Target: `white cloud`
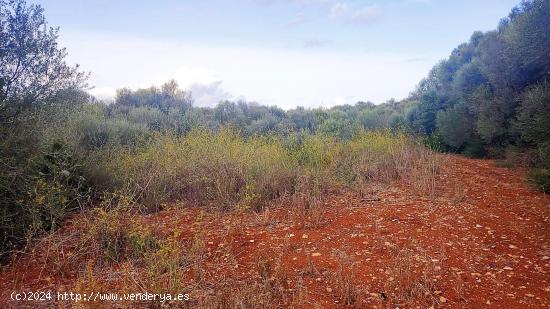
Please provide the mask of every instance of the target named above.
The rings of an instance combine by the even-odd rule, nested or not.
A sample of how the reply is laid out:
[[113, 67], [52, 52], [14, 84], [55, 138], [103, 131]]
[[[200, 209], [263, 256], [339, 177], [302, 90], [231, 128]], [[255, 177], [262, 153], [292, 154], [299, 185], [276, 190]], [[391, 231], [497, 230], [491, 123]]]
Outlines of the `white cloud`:
[[[91, 84], [98, 87], [91, 91], [94, 95], [113, 93], [115, 88], [128, 87], [133, 89], [154, 84], [159, 85], [173, 77], [182, 87], [192, 91], [197, 106], [211, 106], [221, 100], [243, 97], [264, 104], [291, 108], [299, 105], [309, 107], [334, 105], [338, 103], [354, 103], [358, 100], [381, 102], [391, 97], [401, 98], [407, 96], [409, 92], [437, 60], [437, 56], [406, 54], [347, 52], [319, 49], [302, 49], [296, 50], [250, 47], [201, 45], [156, 39], [144, 39], [65, 32], [60, 43], [68, 48], [70, 62], [80, 63], [83, 69], [92, 71]], [[405, 62], [403, 60], [420, 56], [427, 57], [427, 61]]]
[[[172, 78], [176, 80], [181, 87], [187, 88], [195, 84], [212, 84], [217, 82], [221, 82], [221, 78], [219, 74], [214, 70], [208, 68], [202, 67], [194, 67], [185, 65], [178, 68], [172, 77]], [[165, 79], [158, 82], [166, 81], [165, 77], [161, 77]]]
[[[141, 88], [147, 88], [151, 86], [160, 86], [164, 83], [172, 79], [176, 81], [181, 89], [191, 92], [195, 106], [204, 107], [210, 107], [214, 106], [221, 101], [234, 99], [234, 96], [224, 90], [222, 86], [223, 80], [214, 72], [205, 68], [195, 68], [187, 66], [181, 67], [172, 74], [164, 75], [160, 75], [147, 81], [142, 82], [138, 86], [130, 87], [134, 89]], [[115, 97], [117, 88], [121, 88], [124, 86], [118, 87], [95, 87], [89, 90], [89, 93], [101, 100], [110, 101]]]
[[381, 8], [377, 5], [370, 5], [372, 6], [368, 6], [362, 7], [354, 11], [351, 15], [351, 19], [353, 22], [362, 23], [369, 23], [377, 19], [381, 14]]
[[221, 87], [222, 81], [218, 81], [208, 84], [203, 84], [195, 83], [185, 89], [191, 92], [194, 101], [194, 105], [200, 107], [212, 107], [221, 101], [234, 99], [234, 97], [227, 92]]
[[342, 2], [338, 2], [333, 4], [329, 11], [328, 15], [329, 19], [337, 21], [337, 20], [361, 24], [365, 24], [370, 23], [376, 19], [381, 16], [382, 10], [379, 5], [370, 5], [358, 7], [354, 7], [346, 3]]
[[[382, 12], [381, 6], [377, 4], [367, 5], [357, 5], [350, 1], [320, 0], [257, 0], [258, 2], [271, 5], [274, 4], [299, 4], [303, 6], [310, 5], [319, 5], [324, 9], [328, 10], [327, 15], [330, 20], [335, 21], [339, 21], [360, 24], [365, 24], [370, 23], [380, 17]], [[302, 11], [284, 25], [291, 27], [302, 24], [307, 21], [307, 17]], [[431, 0], [403, 0], [406, 1], [427, 2]]]
[[170, 79], [174, 79], [181, 88], [191, 92], [195, 106], [205, 107], [206, 106], [214, 106], [219, 102], [223, 100], [229, 100], [234, 97], [224, 90], [221, 86], [223, 82], [221, 77], [218, 73], [211, 69], [198, 67], [182, 66], [171, 76], [166, 76], [158, 77], [156, 84], [160, 84]]
[[116, 94], [116, 89], [112, 87], [95, 87], [87, 91], [98, 99], [107, 101], [111, 101], [114, 97]]
[[348, 14], [349, 14], [350, 8], [348, 4], [340, 2], [337, 2], [330, 8], [329, 15], [328, 15], [330, 19], [335, 20], [343, 17]]

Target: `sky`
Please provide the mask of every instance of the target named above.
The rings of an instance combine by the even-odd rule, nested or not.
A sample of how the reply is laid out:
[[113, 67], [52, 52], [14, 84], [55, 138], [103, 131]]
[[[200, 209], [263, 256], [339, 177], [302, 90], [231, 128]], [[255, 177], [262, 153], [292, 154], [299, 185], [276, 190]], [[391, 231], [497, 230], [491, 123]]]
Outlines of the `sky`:
[[398, 100], [406, 97], [437, 62], [447, 57], [454, 48], [467, 40], [474, 31], [486, 31], [495, 29], [501, 17], [505, 17], [518, 0], [274, 0], [166, 0], [148, 1], [126, 0], [27, 0], [42, 5], [50, 26], [60, 26], [60, 44], [68, 49], [68, 63], [78, 63], [83, 70], [90, 72], [90, 92], [101, 99], [111, 100], [118, 89], [124, 87], [135, 89], [158, 85], [175, 78], [181, 88], [191, 92], [196, 106], [214, 106], [221, 100], [246, 100], [285, 108], [330, 106], [367, 101], [381, 103], [393, 98]]

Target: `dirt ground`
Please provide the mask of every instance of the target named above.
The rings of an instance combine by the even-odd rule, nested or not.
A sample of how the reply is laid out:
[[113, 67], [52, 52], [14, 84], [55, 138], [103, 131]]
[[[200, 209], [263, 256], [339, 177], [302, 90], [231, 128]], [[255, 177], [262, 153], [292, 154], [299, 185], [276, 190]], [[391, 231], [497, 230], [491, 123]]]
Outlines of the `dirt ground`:
[[[280, 291], [280, 295], [270, 292], [272, 303], [263, 304], [267, 307], [351, 308], [550, 308], [550, 196], [534, 191], [524, 180], [524, 171], [497, 167], [493, 161], [468, 159], [456, 156], [445, 156], [444, 163], [438, 176], [435, 195], [420, 194], [402, 184], [375, 184], [365, 195], [350, 191], [330, 192], [320, 206], [304, 211], [283, 205], [261, 213], [245, 212], [222, 214], [195, 209], [170, 208], [154, 214], [142, 215], [143, 223], [160, 235], [178, 229], [181, 242], [199, 237], [204, 245], [204, 254], [200, 264], [200, 280], [196, 273], [199, 269], [190, 267], [183, 284], [198, 286], [196, 280], [212, 283], [201, 285], [201, 289], [213, 298], [222, 297], [216, 290], [224, 281], [229, 283], [223, 288], [226, 293], [244, 293], [249, 282], [270, 282], [271, 289]], [[49, 271], [47, 254], [61, 255], [65, 252], [46, 252], [42, 249], [20, 256], [0, 273], [0, 307], [70, 307], [75, 304], [57, 302], [23, 303], [9, 300], [11, 291], [72, 290], [80, 270], [59, 272]], [[190, 290], [191, 301], [186, 306], [194, 306], [194, 290]], [[70, 224], [60, 234], [70, 234]]]

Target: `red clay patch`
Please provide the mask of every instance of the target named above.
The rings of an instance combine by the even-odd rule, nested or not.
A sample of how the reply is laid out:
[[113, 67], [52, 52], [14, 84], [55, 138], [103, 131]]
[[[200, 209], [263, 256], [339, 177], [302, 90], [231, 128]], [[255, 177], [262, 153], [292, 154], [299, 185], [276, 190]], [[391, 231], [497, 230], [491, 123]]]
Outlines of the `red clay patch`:
[[[280, 303], [287, 306], [299, 304], [308, 307], [399, 307], [502, 308], [550, 307], [550, 215], [550, 197], [535, 191], [526, 184], [520, 171], [496, 167], [492, 161], [468, 159], [456, 156], [447, 156], [438, 178], [436, 194], [432, 197], [420, 196], [402, 184], [384, 186], [370, 198], [362, 198], [354, 192], [329, 193], [315, 218], [298, 218], [291, 206], [277, 207], [261, 214], [248, 212], [224, 214], [204, 212], [198, 209], [170, 209], [151, 215], [143, 215], [143, 223], [158, 234], [169, 234], [178, 229], [181, 242], [199, 238], [204, 242], [203, 280], [217, 282], [230, 278], [244, 282], [263, 280], [258, 274], [283, 276], [285, 293], [294, 295], [292, 300]], [[44, 291], [71, 290], [81, 269], [54, 269], [51, 255], [62, 261], [71, 250], [68, 243], [66, 252], [41, 250], [20, 255], [13, 264], [2, 270], [0, 282], [0, 307], [20, 307], [25, 304], [8, 301], [12, 291]], [[71, 223], [57, 233], [70, 239]], [[27, 303], [28, 307], [47, 307], [61, 304]], [[195, 276], [191, 273], [183, 279], [191, 283]], [[305, 227], [301, 220], [313, 222], [313, 227]]]

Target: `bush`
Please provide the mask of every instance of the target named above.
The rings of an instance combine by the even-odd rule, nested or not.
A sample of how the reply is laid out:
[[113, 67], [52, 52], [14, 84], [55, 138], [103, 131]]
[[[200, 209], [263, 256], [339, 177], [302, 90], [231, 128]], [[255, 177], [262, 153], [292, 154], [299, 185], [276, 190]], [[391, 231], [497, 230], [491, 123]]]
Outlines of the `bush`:
[[467, 141], [461, 153], [465, 155], [472, 158], [482, 158], [486, 153], [483, 142], [479, 139], [472, 138], [471, 140]]
[[117, 118], [107, 118], [104, 113], [101, 106], [84, 106], [82, 111], [74, 114], [69, 121], [66, 137], [74, 149], [85, 156], [91, 151], [107, 147], [125, 147], [134, 148], [144, 144], [150, 138], [151, 134], [145, 125], [141, 124], [132, 123], [126, 120]]
[[550, 191], [550, 171], [547, 169], [533, 169], [529, 172], [528, 176], [528, 180], [529, 179], [531, 183], [535, 185], [537, 189], [545, 193], [549, 193]]
[[419, 146], [413, 144], [404, 134], [387, 131], [375, 132], [360, 132], [350, 141], [339, 141], [334, 137], [304, 134], [291, 135], [286, 139], [274, 136], [244, 138], [231, 129], [222, 129], [218, 134], [198, 129], [182, 137], [167, 135], [157, 136], [147, 145], [133, 149], [121, 149], [96, 167], [112, 185], [111, 190], [127, 190], [142, 203], [152, 209], [156, 209], [169, 201], [180, 200], [192, 205], [209, 206], [224, 210], [236, 208], [245, 209], [259, 209], [271, 201], [284, 196], [298, 195], [317, 200], [329, 186], [349, 186], [370, 181], [390, 181], [403, 177], [414, 163], [407, 156], [413, 155]]
[[1, 162], [5, 167], [0, 170], [0, 198], [1, 212], [0, 216], [1, 254], [19, 247], [29, 239], [43, 232], [53, 231], [65, 217], [68, 213], [78, 208], [90, 198], [90, 189], [82, 173], [80, 166], [76, 163], [68, 150], [61, 143], [54, 143], [51, 148], [35, 158], [31, 159], [22, 166], [13, 167], [6, 161]]
[[139, 196], [144, 203], [155, 207], [169, 200], [180, 199], [200, 205], [211, 205], [221, 209], [227, 209], [237, 206], [246, 208], [253, 207], [292, 191], [296, 173], [295, 162], [287, 153], [279, 139], [266, 137], [244, 139], [231, 130], [223, 130], [216, 134], [195, 130], [184, 137], [160, 136], [148, 145], [141, 148], [136, 152], [130, 151], [121, 152], [107, 167], [113, 177], [123, 184], [128, 184], [132, 187], [139, 188]]
[[445, 152], [449, 150], [449, 148], [447, 144], [446, 144], [442, 135], [439, 131], [435, 131], [424, 139], [424, 145], [428, 148], [434, 151], [441, 152]]
[[444, 111], [438, 111], [436, 121], [437, 127], [442, 136], [445, 143], [450, 146], [456, 151], [462, 149], [468, 142], [472, 140], [474, 132], [473, 124], [471, 122], [472, 117], [468, 112], [467, 107], [462, 104], [456, 104], [456, 105]]
[[79, 228], [82, 234], [79, 238], [78, 248], [83, 249], [87, 257], [86, 260], [92, 259], [99, 263], [106, 264], [114, 262], [121, 262], [128, 259], [142, 259], [149, 253], [154, 252], [158, 249], [159, 243], [155, 236], [146, 228], [142, 225], [137, 216], [132, 215], [132, 210], [122, 203], [113, 209], [95, 208], [79, 224]]
[[546, 81], [542, 83], [530, 88], [522, 96], [518, 108], [517, 120], [515, 124], [516, 133], [520, 135], [523, 141], [537, 145], [547, 142], [550, 140], [550, 112], [550, 81]]

